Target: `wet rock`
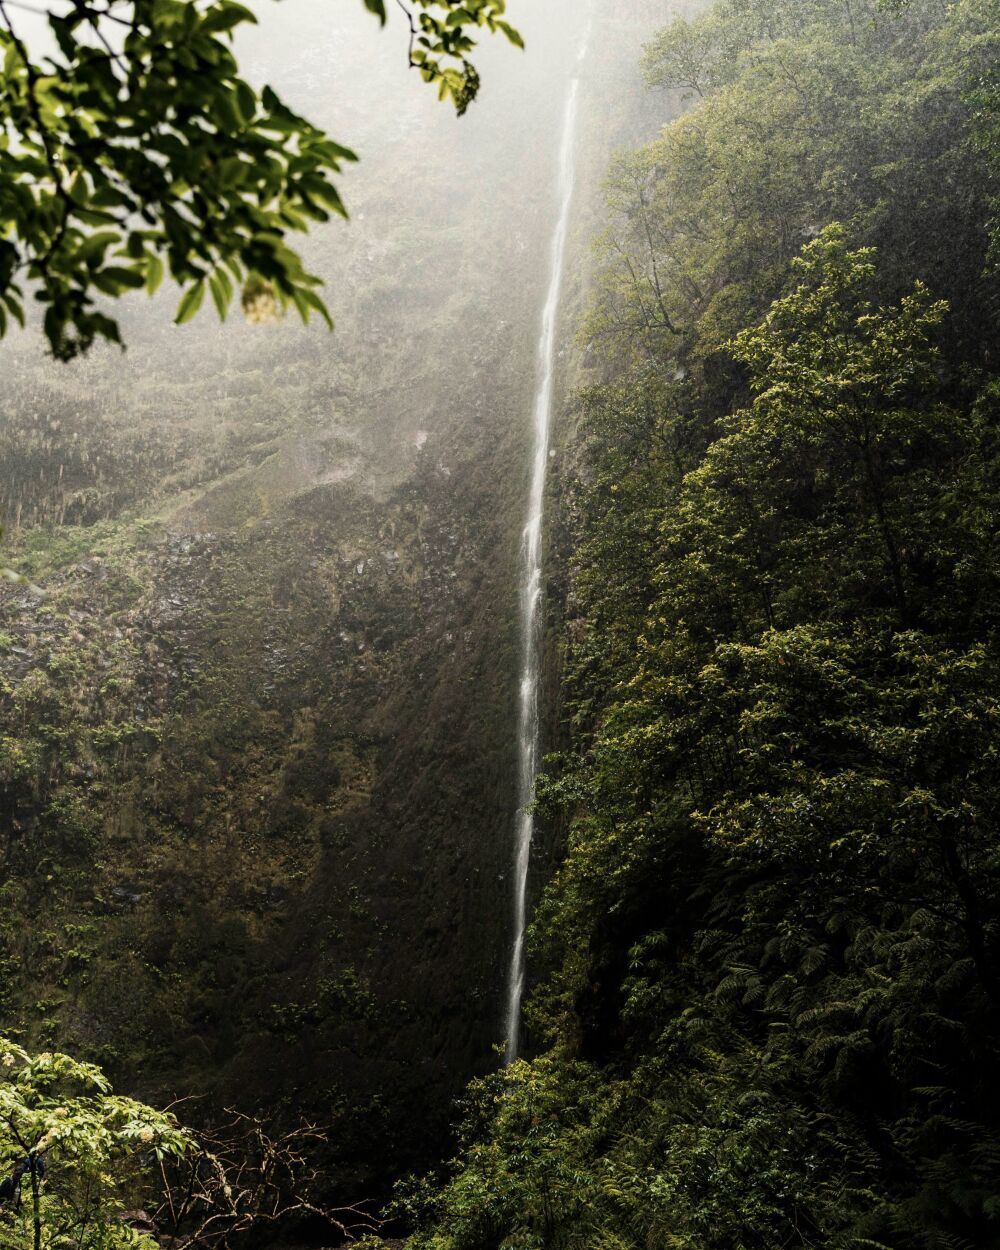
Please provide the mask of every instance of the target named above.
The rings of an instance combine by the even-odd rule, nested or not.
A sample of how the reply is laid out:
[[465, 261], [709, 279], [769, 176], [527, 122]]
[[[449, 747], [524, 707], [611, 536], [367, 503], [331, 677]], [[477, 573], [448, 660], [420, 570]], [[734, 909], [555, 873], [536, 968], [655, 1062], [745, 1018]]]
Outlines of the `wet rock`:
[[136, 908], [142, 900], [144, 895], [142, 887], [130, 882], [125, 882], [111, 889], [111, 896], [118, 904]]

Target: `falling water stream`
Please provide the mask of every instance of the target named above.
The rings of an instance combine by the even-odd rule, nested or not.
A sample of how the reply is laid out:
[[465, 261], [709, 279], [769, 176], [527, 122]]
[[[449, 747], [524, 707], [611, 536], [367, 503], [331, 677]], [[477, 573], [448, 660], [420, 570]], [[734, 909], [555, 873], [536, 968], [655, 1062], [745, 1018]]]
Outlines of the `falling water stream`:
[[[521, 671], [518, 725], [518, 791], [514, 858], [513, 941], [509, 972], [505, 1024], [507, 1043], [506, 1062], [512, 1062], [519, 1053], [521, 1007], [526, 974], [524, 946], [528, 873], [534, 821], [531, 808], [538, 763], [539, 733], [539, 689], [542, 660], [542, 527], [552, 411], [557, 319], [575, 178], [575, 143], [578, 111], [579, 69], [570, 81], [563, 122], [558, 175], [559, 213], [552, 242], [550, 278], [538, 342], [538, 380], [534, 399], [533, 452], [527, 521], [522, 537], [520, 596], [521, 648]], [[578, 68], [586, 53], [587, 37], [585, 33], [577, 62]]]

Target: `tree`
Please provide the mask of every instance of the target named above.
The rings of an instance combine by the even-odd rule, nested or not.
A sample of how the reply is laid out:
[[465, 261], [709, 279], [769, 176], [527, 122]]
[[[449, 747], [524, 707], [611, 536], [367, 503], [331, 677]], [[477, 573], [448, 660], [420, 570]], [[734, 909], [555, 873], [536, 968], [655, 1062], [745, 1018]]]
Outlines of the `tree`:
[[0, 1037], [0, 1244], [7, 1250], [156, 1250], [150, 1233], [199, 1250], [227, 1250], [265, 1228], [306, 1220], [326, 1225], [348, 1240], [379, 1227], [365, 1205], [331, 1206], [322, 1195], [323, 1178], [309, 1158], [329, 1140], [321, 1128], [306, 1122], [275, 1134], [261, 1119], [230, 1109], [224, 1122], [197, 1131], [181, 1127], [173, 1114], [115, 1094], [99, 1068], [58, 1053], [32, 1054]]
[[706, 383], [667, 381], [650, 365], [585, 396], [587, 444], [576, 502], [581, 535], [573, 587], [576, 615], [565, 694], [572, 748], [549, 760], [538, 789], [539, 818], [565, 832], [565, 858], [539, 905], [531, 946], [538, 982], [526, 1016], [542, 1054], [472, 1088], [451, 1176], [403, 1197], [423, 1227], [418, 1250], [475, 1250], [484, 1245], [633, 1250], [649, 1246], [766, 1250], [779, 1245], [925, 1250], [996, 1242], [1000, 1109], [994, 1094], [1000, 1011], [1000, 856], [997, 851], [998, 731], [996, 398], [991, 386], [976, 404], [946, 388], [947, 310], [919, 281], [890, 302], [877, 254], [833, 223], [805, 246], [784, 275], [785, 291], [727, 345], [741, 371], [721, 413]]
[[967, 0], [945, 8], [931, 0], [911, 3], [898, 18], [853, 0], [772, 4], [770, 0], [731, 0], [687, 21], [675, 21], [647, 45], [645, 63], [648, 81], [689, 97], [689, 108], [645, 147], [616, 159], [610, 179], [612, 215], [604, 242], [597, 302], [588, 321], [595, 353], [619, 375], [627, 361], [664, 362], [671, 374], [679, 361], [694, 376], [704, 359], [717, 374], [729, 339], [759, 318], [781, 291], [788, 264], [804, 242], [833, 219], [845, 222], [858, 242], [878, 247], [884, 295], [895, 301], [918, 273], [952, 307], [949, 334], [963, 342], [962, 357], [987, 367], [996, 332], [993, 279], [984, 274], [988, 237], [984, 227], [995, 193], [998, 144], [990, 122], [997, 114], [993, 84], [998, 56], [997, 0]]
[[327, 1227], [338, 1237], [349, 1241], [378, 1231], [380, 1223], [365, 1202], [344, 1206], [331, 1206], [322, 1195], [328, 1183], [311, 1159], [329, 1143], [325, 1130], [306, 1121], [277, 1134], [260, 1118], [228, 1108], [226, 1121], [192, 1134], [196, 1149], [160, 1162], [157, 1202], [149, 1223], [168, 1244], [182, 1244], [190, 1250], [228, 1250], [268, 1228], [286, 1231], [303, 1222]]
[[[231, 48], [233, 33], [256, 17], [236, 0], [83, 0], [44, 10], [57, 50], [49, 55], [34, 54], [17, 23], [23, 0], [0, 1], [0, 336], [12, 319], [23, 325], [26, 295], [44, 305], [44, 331], [54, 356], [64, 361], [88, 349], [98, 336], [120, 343], [119, 325], [97, 302], [137, 288], [154, 292], [167, 272], [183, 289], [176, 319], [180, 324], [196, 314], [207, 292], [223, 318], [240, 286], [244, 307], [255, 317], [292, 304], [306, 321], [314, 311], [329, 322], [316, 276], [307, 272], [287, 236], [346, 212], [332, 177], [356, 155], [288, 108], [269, 86], [258, 92], [242, 78]], [[409, 64], [462, 114], [475, 97], [480, 81], [470, 57], [477, 28], [501, 32], [517, 46], [521, 36], [504, 20], [505, 0], [396, 0], [410, 21]], [[386, 0], [362, 0], [366, 8], [385, 23]]]
[[0, 1209], [0, 1243], [9, 1250], [136, 1250], [137, 1236], [123, 1218], [129, 1186], [139, 1179], [143, 1163], [182, 1157], [193, 1148], [193, 1140], [179, 1127], [173, 1116], [111, 1092], [110, 1084], [98, 1068], [63, 1054], [45, 1052], [33, 1056], [9, 1040], [0, 1039], [0, 1175], [11, 1178], [21, 1164], [19, 1204], [13, 1195]]

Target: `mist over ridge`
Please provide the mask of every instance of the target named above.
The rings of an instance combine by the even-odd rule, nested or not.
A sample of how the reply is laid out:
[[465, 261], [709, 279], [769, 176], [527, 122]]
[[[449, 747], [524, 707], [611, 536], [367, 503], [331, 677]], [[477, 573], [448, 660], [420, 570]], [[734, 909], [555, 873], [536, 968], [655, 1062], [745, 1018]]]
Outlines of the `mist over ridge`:
[[994, 1250], [1000, 1213], [1000, 376], [1000, 0], [260, 0], [255, 25], [237, 0], [59, 0], [61, 16], [0, 0], [0, 1247], [4, 1250], [748, 1250]]
[[[517, 557], [527, 489], [536, 341], [554, 218], [558, 123], [576, 48], [577, 5], [520, 6], [527, 51], [481, 45], [482, 97], [457, 121], [407, 69], [397, 14], [381, 36], [369, 14], [300, 1], [258, 6], [260, 25], [237, 43], [248, 77], [274, 88], [362, 157], [341, 179], [352, 220], [317, 229], [306, 243], [307, 260], [323, 277], [337, 330], [202, 316], [175, 328], [176, 293], [129, 297], [120, 310], [127, 352], [107, 347], [56, 367], [31, 335], [4, 339], [3, 505], [8, 553], [46, 592], [3, 591], [5, 715], [31, 761], [7, 776], [3, 802], [10, 829], [4, 872], [13, 921], [8, 1012], [26, 1040], [95, 1058], [132, 1091], [153, 1099], [191, 1091], [284, 1115], [333, 1116], [338, 1130], [329, 1183], [364, 1193], [435, 1149], [465, 1079], [494, 1065], [507, 975], [516, 758]], [[635, 121], [623, 82], [636, 78], [637, 41], [626, 4], [597, 17], [606, 55], [584, 71], [576, 196], [559, 328], [558, 393], [576, 366], [572, 334], [609, 145]], [[78, 953], [67, 963], [58, 935], [67, 932]]]

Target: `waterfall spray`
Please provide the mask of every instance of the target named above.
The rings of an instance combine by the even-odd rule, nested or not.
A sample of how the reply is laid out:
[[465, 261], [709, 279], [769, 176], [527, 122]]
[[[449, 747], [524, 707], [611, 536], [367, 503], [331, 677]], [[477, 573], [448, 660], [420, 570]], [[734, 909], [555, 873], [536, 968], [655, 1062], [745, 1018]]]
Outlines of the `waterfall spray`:
[[[558, 178], [560, 208], [552, 243], [550, 281], [542, 316], [538, 348], [538, 378], [534, 401], [534, 439], [527, 522], [522, 536], [520, 613], [521, 629], [521, 671], [518, 728], [518, 784], [514, 870], [513, 944], [510, 962], [505, 1023], [507, 1043], [506, 1063], [516, 1058], [519, 1052], [521, 1007], [526, 973], [524, 946], [528, 873], [534, 821], [530, 810], [538, 766], [539, 730], [539, 691], [542, 657], [542, 527], [552, 411], [557, 319], [575, 177], [574, 150], [577, 124], [579, 77], [575, 72], [570, 83], [563, 121]], [[589, 23], [578, 56], [578, 67], [585, 56], [589, 32]]]

